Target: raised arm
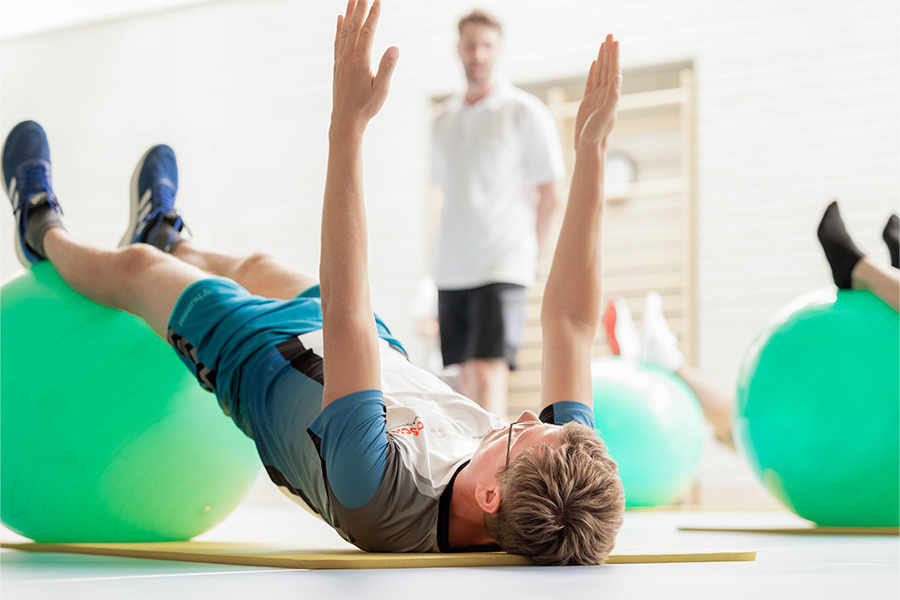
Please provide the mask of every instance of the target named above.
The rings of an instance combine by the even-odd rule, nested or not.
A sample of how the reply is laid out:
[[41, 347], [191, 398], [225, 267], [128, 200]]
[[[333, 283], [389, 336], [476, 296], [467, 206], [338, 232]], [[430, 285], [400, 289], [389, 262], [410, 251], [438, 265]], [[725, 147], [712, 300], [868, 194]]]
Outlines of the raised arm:
[[368, 14], [366, 0], [350, 0], [345, 17], [338, 17], [335, 41], [333, 107], [329, 138], [329, 150], [322, 219], [320, 273], [325, 353], [323, 409], [333, 401], [348, 394], [369, 389], [380, 389], [381, 383], [377, 332], [370, 300], [367, 264], [367, 235], [362, 172], [362, 141], [367, 124], [381, 108], [388, 94], [389, 84], [399, 53], [396, 47], [388, 48], [381, 60], [377, 74], [373, 75], [370, 62], [372, 42], [380, 11], [380, 1], [375, 0]]
[[600, 320], [602, 271], [601, 264], [601, 230], [604, 200], [604, 169], [608, 138], [615, 124], [621, 84], [618, 42], [608, 35], [590, 69], [583, 99], [576, 116], [575, 133], [576, 157], [568, 201], [559, 238], [544, 293], [541, 317], [543, 344], [541, 409], [557, 401], [577, 401], [592, 406], [592, 389], [590, 367], [592, 345]]

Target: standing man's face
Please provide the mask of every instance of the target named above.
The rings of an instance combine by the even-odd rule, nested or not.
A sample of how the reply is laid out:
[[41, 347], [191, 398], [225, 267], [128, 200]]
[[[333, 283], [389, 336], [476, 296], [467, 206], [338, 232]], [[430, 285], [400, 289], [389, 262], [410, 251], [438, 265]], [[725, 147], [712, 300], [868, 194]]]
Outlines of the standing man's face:
[[458, 52], [465, 70], [467, 80], [470, 85], [480, 85], [491, 81], [491, 76], [494, 65], [499, 52], [500, 40], [500, 31], [488, 25], [477, 23], [467, 23], [463, 28], [458, 46]]

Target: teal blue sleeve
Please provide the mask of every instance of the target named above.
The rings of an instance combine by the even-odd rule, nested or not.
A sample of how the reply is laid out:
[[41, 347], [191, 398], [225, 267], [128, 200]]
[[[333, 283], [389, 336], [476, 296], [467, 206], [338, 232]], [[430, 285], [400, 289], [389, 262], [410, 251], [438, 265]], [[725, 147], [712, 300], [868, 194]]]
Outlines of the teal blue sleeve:
[[581, 402], [567, 401], [560, 401], [552, 404], [546, 407], [540, 414], [540, 420], [546, 423], [561, 425], [573, 421], [583, 424], [591, 428], [595, 428], [593, 412], [591, 408]]
[[380, 486], [385, 470], [388, 441], [383, 396], [381, 390], [365, 390], [342, 397], [328, 405], [309, 427], [309, 432], [319, 452], [327, 482], [337, 500], [344, 506], [351, 509], [362, 507], [372, 499]]

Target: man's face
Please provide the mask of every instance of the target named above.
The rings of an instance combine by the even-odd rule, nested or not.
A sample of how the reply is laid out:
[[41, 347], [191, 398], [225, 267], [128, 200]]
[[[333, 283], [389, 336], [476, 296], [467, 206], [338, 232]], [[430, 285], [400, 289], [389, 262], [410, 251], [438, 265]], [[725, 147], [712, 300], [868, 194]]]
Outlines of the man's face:
[[463, 65], [468, 83], [478, 85], [490, 82], [493, 68], [499, 52], [500, 40], [500, 31], [490, 26], [479, 23], [466, 23], [463, 28], [458, 46], [458, 52]]
[[[470, 465], [480, 476], [489, 479], [494, 479], [496, 475], [506, 465], [506, 454], [509, 437], [509, 425], [490, 430], [485, 436], [472, 457]], [[555, 445], [558, 441], [560, 428], [552, 424], [536, 424], [514, 429], [509, 452], [509, 465], [522, 453], [532, 448]], [[539, 421], [538, 416], [530, 411], [524, 411], [516, 421]]]

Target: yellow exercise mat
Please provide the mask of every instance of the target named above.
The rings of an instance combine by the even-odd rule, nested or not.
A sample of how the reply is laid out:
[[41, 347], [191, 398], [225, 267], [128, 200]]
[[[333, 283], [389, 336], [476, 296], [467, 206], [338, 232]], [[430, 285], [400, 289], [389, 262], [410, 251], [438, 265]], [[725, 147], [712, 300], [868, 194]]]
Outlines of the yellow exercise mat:
[[895, 536], [900, 535], [900, 528], [894, 527], [828, 527], [812, 525], [797, 527], [745, 526], [735, 527], [721, 526], [699, 527], [679, 527], [679, 531], [731, 532], [754, 533], [791, 534], [820, 535], [866, 535]]
[[[427, 568], [444, 567], [509, 566], [526, 566], [532, 564], [528, 559], [503, 552], [437, 553], [369, 553], [353, 549], [322, 552], [313, 550], [298, 550], [253, 544], [214, 542], [104, 543], [67, 544], [27, 543], [4, 543], [0, 547], [35, 552], [71, 553], [192, 562], [280, 568], [315, 569]], [[757, 554], [753, 551], [733, 552], [638, 552], [620, 551], [609, 557], [606, 564], [665, 563], [689, 562], [754, 561]]]

